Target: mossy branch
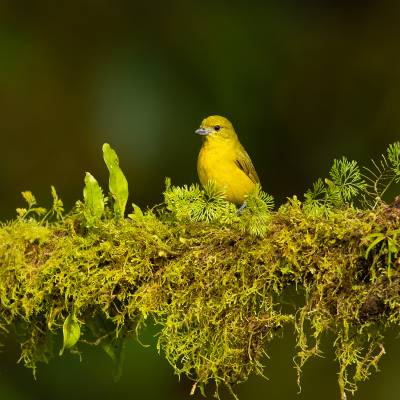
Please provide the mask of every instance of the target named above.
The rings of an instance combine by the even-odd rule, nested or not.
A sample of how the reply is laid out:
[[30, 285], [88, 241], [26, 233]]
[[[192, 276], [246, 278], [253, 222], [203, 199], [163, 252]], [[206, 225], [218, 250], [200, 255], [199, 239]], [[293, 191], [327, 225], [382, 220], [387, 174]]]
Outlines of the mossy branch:
[[[208, 383], [225, 384], [230, 388], [253, 373], [263, 375], [263, 358], [269, 342], [279, 335], [284, 325], [292, 325], [297, 337], [295, 364], [299, 371], [310, 356], [321, 354], [320, 341], [324, 333], [333, 331], [342, 400], [356, 390], [358, 381], [366, 380], [384, 353], [384, 337], [386, 328], [399, 326], [400, 318], [400, 277], [398, 251], [400, 244], [400, 212], [398, 203], [388, 206], [382, 201], [380, 187], [387, 191], [387, 185], [362, 175], [357, 164], [343, 159], [335, 161], [329, 179], [318, 181], [302, 201], [293, 196], [276, 211], [272, 211], [273, 199], [258, 188], [248, 199], [245, 211], [239, 217], [235, 209], [211, 184], [203, 191], [196, 185], [179, 188], [167, 181], [164, 204], [143, 212], [136, 204], [128, 218], [123, 218], [127, 196], [127, 185], [114, 151], [108, 146], [103, 146], [110, 173], [111, 206], [92, 174], [85, 175], [84, 202], [79, 201], [71, 212], [65, 214], [62, 202], [52, 187], [53, 206], [49, 211], [39, 206], [30, 191], [22, 193], [29, 206], [18, 209], [17, 219], [0, 225], [0, 327], [6, 335], [14, 327], [21, 345], [21, 360], [35, 371], [38, 361], [47, 361], [61, 349], [54, 349], [55, 336], [63, 331], [64, 343], [62, 350], [82, 351], [86, 342], [101, 346], [115, 362], [119, 375], [125, 339], [137, 335], [148, 319], [159, 327], [158, 350], [163, 352], [177, 374], [184, 374], [194, 381], [193, 389], [203, 390]], [[395, 143], [389, 149], [385, 170], [380, 176], [395, 183], [398, 179], [400, 145]], [[294, 289], [303, 300], [288, 309], [286, 299]]]

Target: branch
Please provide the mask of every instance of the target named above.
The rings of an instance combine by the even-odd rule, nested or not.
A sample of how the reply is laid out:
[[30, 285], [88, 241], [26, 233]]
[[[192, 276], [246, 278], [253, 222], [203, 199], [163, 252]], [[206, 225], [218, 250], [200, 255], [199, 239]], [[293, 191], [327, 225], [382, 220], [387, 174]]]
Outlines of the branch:
[[[38, 361], [48, 361], [54, 354], [54, 338], [63, 330], [63, 350], [79, 351], [85, 343], [101, 346], [114, 361], [119, 375], [124, 339], [138, 335], [147, 321], [153, 321], [159, 328], [158, 346], [178, 375], [184, 374], [194, 381], [193, 390], [202, 390], [210, 383], [229, 386], [244, 381], [253, 373], [263, 375], [263, 358], [269, 342], [279, 335], [283, 326], [292, 325], [297, 338], [296, 366], [300, 374], [302, 366], [312, 356], [321, 354], [320, 340], [325, 331], [333, 332], [342, 400], [346, 398], [346, 392], [354, 393], [358, 382], [367, 379], [385, 351], [383, 345], [385, 329], [398, 326], [400, 319], [399, 228], [400, 212], [397, 204], [388, 207], [381, 200], [375, 208], [359, 208], [348, 201], [355, 201], [353, 195], [363, 198], [361, 178], [350, 176], [342, 160], [335, 163], [337, 174], [342, 167], [352, 191], [340, 189], [340, 176], [318, 183], [318, 199], [310, 191], [303, 202], [294, 197], [276, 211], [271, 211], [272, 198], [259, 190], [248, 198], [248, 208], [238, 217], [235, 207], [210, 185], [205, 191], [195, 185], [179, 188], [167, 182], [165, 204], [143, 212], [136, 204], [128, 218], [123, 218], [127, 194], [126, 178], [112, 178], [112, 208], [92, 175], [86, 174], [83, 203], [79, 201], [71, 212], [64, 214], [62, 203], [53, 187], [53, 207], [48, 211], [38, 206], [35, 197], [29, 192], [22, 193], [29, 206], [19, 209], [17, 219], [0, 225], [0, 326], [6, 335], [15, 326], [21, 346], [21, 361], [35, 371]], [[288, 307], [294, 289], [303, 299]], [[121, 177], [117, 158], [109, 172]], [[358, 170], [355, 164], [347, 163], [353, 172]]]

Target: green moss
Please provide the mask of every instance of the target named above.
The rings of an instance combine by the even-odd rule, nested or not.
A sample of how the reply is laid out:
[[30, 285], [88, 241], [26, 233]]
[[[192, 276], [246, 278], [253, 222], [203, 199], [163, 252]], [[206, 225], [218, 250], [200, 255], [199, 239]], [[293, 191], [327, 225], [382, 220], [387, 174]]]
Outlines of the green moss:
[[[53, 191], [54, 207], [48, 211], [36, 206], [36, 199], [26, 191], [24, 195], [29, 207], [18, 211], [19, 217], [0, 226], [0, 326], [5, 334], [14, 328], [21, 343], [21, 361], [35, 370], [38, 362], [46, 362], [59, 352], [57, 337], [64, 330], [64, 347], [80, 353], [83, 342], [101, 346], [114, 361], [118, 376], [124, 340], [136, 336], [147, 321], [153, 321], [158, 327], [158, 350], [163, 353], [178, 375], [183, 374], [194, 381], [194, 390], [209, 384], [232, 386], [247, 379], [253, 373], [263, 375], [263, 359], [270, 341], [280, 334], [284, 325], [292, 325], [297, 335], [296, 366], [300, 374], [302, 366], [310, 357], [321, 354], [320, 340], [328, 332], [333, 333], [342, 400], [375, 370], [384, 350], [384, 337], [386, 328], [398, 326], [400, 319], [399, 263], [397, 259], [399, 211], [396, 205], [388, 206], [378, 201], [374, 207], [355, 208], [353, 195], [365, 186], [359, 175], [350, 184], [359, 186], [357, 190], [344, 187], [346, 199], [340, 194], [344, 180], [332, 174], [333, 181], [319, 183], [319, 193], [309, 191], [303, 203], [294, 196], [276, 211], [271, 211], [271, 198], [258, 190], [250, 197], [244, 213], [238, 216], [234, 207], [210, 187], [203, 191], [196, 186], [178, 188], [167, 185], [164, 205], [144, 212], [134, 205], [129, 218], [118, 218], [98, 187], [85, 190], [85, 203], [79, 202], [70, 213], [63, 213], [61, 200]], [[285, 306], [285, 296], [295, 290], [301, 299], [292, 309]], [[337, 170], [348, 165], [359, 173], [354, 163], [342, 162]], [[101, 201], [101, 212], [89, 209]], [[93, 178], [88, 184], [97, 184]]]

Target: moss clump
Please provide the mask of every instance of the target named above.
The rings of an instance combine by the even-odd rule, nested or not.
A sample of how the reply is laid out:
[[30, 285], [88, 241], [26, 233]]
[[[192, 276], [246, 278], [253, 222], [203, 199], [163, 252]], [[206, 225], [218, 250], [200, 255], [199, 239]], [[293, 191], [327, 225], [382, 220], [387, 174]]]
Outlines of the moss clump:
[[[246, 380], [251, 373], [263, 374], [263, 357], [268, 348], [268, 342], [278, 335], [285, 324], [292, 325], [297, 335], [296, 365], [299, 371], [308, 358], [321, 353], [320, 340], [325, 331], [333, 332], [342, 400], [348, 392], [355, 392], [358, 382], [367, 379], [384, 353], [383, 340], [386, 329], [400, 323], [400, 275], [397, 258], [400, 214], [397, 204], [388, 206], [381, 202], [372, 207], [355, 207], [356, 195], [364, 201], [367, 186], [360, 176], [350, 179], [354, 173], [359, 174], [357, 165], [343, 161], [334, 168], [350, 175], [348, 180], [331, 174], [331, 179], [317, 183], [303, 202], [294, 197], [276, 211], [271, 211], [271, 198], [259, 190], [249, 198], [248, 207], [241, 216], [211, 187], [204, 191], [195, 186], [182, 188], [167, 185], [164, 206], [143, 212], [136, 205], [128, 218], [121, 218], [124, 206], [111, 207], [94, 178], [87, 174], [84, 203], [79, 202], [70, 213], [64, 214], [61, 201], [53, 188], [53, 207], [48, 211], [38, 207], [32, 193], [23, 192], [29, 207], [19, 210], [17, 219], [0, 225], [0, 326], [5, 333], [14, 325], [21, 344], [21, 360], [34, 371], [38, 362], [49, 360], [55, 353], [54, 339], [57, 333], [64, 331], [64, 349], [79, 350], [82, 341], [100, 345], [118, 364], [125, 339], [137, 335], [146, 320], [153, 320], [159, 328], [158, 349], [163, 352], [177, 374], [184, 374], [194, 381], [194, 388], [202, 390], [209, 383], [232, 385]], [[304, 300], [291, 309], [283, 307], [285, 295], [294, 288]], [[118, 182], [115, 178], [113, 198], [117, 202]], [[348, 181], [353, 187], [349, 192]]]

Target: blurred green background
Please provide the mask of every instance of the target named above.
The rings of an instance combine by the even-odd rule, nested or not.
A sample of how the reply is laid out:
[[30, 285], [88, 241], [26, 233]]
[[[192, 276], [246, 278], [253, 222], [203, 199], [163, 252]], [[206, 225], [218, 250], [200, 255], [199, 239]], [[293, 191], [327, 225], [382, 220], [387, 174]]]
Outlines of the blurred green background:
[[[400, 3], [387, 1], [260, 1], [240, 2], [218, 1], [155, 1], [151, 2], [98, 0], [66, 1], [42, 1], [0, 0], [0, 188], [2, 221], [13, 218], [15, 208], [22, 205], [20, 191], [31, 189], [43, 205], [50, 204], [50, 185], [54, 183], [68, 210], [82, 194], [84, 171], [91, 171], [105, 187], [107, 176], [101, 155], [101, 144], [107, 141], [117, 150], [130, 184], [131, 200], [143, 207], [161, 202], [165, 176], [169, 176], [175, 184], [196, 183], [196, 159], [201, 140], [192, 133], [206, 115], [223, 114], [233, 121], [242, 142], [251, 155], [265, 190], [275, 196], [278, 205], [294, 194], [300, 195], [320, 176], [326, 176], [333, 159], [345, 155], [366, 164], [371, 157], [378, 157], [389, 143], [399, 140], [400, 120], [400, 68], [399, 33]], [[35, 382], [30, 371], [17, 364], [19, 351], [12, 335], [2, 340], [5, 345], [0, 356], [0, 399], [168, 399], [188, 399], [191, 384], [183, 379], [181, 383], [153, 345], [148, 349], [133, 341], [129, 343], [123, 376], [120, 382], [113, 384], [111, 364], [101, 350], [86, 348], [82, 360], [68, 354], [40, 367]], [[288, 329], [281, 340], [277, 339], [268, 349], [270, 358], [265, 360], [267, 381], [254, 377], [237, 388], [241, 399], [339, 399], [330, 337], [325, 344], [326, 358], [313, 360], [305, 367], [302, 392], [298, 396], [292, 358], [295, 354], [293, 332]], [[381, 364], [382, 372], [374, 375], [356, 394], [357, 399], [397, 399], [400, 391], [399, 366], [400, 347], [394, 331], [386, 342], [388, 353]], [[155, 344], [154, 327], [149, 327], [141, 339], [144, 343]]]

